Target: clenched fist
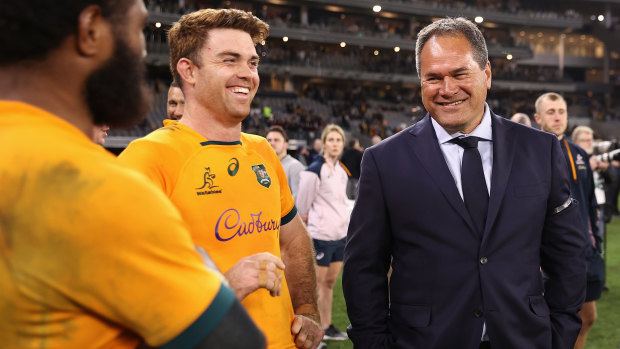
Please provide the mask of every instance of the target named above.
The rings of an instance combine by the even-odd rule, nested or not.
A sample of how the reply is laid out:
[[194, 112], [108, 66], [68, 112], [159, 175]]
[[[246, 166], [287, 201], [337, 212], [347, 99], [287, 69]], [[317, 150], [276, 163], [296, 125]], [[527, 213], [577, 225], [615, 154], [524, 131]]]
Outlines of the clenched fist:
[[230, 286], [234, 291], [238, 299], [242, 300], [249, 294], [260, 288], [264, 288], [268, 290], [273, 297], [281, 295], [282, 276], [283, 277], [282, 271], [285, 267], [284, 263], [277, 257], [270, 253], [266, 252], [255, 254], [241, 259], [224, 274]]

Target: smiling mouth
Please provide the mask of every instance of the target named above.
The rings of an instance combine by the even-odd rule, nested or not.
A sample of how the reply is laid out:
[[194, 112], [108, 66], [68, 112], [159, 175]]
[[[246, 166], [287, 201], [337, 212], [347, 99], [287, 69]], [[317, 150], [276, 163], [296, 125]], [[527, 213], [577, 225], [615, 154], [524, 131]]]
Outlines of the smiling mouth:
[[249, 94], [250, 91], [249, 88], [241, 87], [234, 87], [236, 88], [232, 88], [232, 92], [235, 93]]
[[448, 103], [436, 103], [443, 106], [455, 106], [463, 103], [465, 101], [463, 100], [459, 100], [461, 101], [457, 101]]

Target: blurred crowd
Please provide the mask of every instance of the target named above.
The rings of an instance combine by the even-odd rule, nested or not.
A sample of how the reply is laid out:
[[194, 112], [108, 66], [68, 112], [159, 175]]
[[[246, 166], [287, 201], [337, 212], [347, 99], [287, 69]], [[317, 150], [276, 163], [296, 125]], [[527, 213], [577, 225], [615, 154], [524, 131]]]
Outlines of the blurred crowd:
[[[557, 7], [553, 2], [548, 2], [532, 0], [440, 0], [436, 1], [416, 0], [402, 0], [401, 3], [425, 3], [440, 8], [477, 9], [488, 11], [496, 11], [507, 12], [515, 14], [523, 14], [540, 18], [579, 18], [581, 17], [575, 10], [567, 10], [559, 13]], [[165, 12], [184, 13], [190, 12], [200, 8], [217, 7], [225, 8], [230, 6], [234, 3], [237, 8], [245, 3], [248, 11], [253, 7], [242, 1], [218, 0], [145, 0], [145, 3], [149, 9]], [[391, 30], [404, 32], [404, 28], [392, 28], [388, 27], [374, 28], [381, 30]], [[291, 13], [290, 15], [285, 15], [282, 20], [290, 22], [295, 14]], [[264, 16], [260, 18], [269, 20], [275, 17]]]

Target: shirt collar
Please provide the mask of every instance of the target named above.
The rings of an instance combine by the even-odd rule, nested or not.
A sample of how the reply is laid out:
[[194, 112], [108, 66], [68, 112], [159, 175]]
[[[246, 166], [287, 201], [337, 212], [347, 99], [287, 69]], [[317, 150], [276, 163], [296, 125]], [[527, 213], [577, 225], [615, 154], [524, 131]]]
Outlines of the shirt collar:
[[[485, 101], [485, 107], [483, 117], [479, 125], [469, 134], [466, 136], [475, 136], [492, 142], [492, 134], [491, 119], [490, 110], [488, 105]], [[438, 140], [440, 144], [448, 142], [452, 139], [458, 137], [465, 135], [461, 132], [457, 132], [453, 134], [449, 134], [446, 130], [437, 123], [434, 118], [431, 117], [431, 121]]]

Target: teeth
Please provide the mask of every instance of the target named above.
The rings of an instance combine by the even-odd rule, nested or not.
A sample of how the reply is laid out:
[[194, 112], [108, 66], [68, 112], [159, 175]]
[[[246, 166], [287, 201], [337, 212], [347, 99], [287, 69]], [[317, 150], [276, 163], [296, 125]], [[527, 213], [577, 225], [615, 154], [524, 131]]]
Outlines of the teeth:
[[247, 94], [249, 93], [249, 89], [247, 88], [240, 87], [236, 87], [232, 89], [233, 92], [238, 93], [242, 93]]
[[446, 104], [444, 105], [448, 106], [452, 106], [457, 105], [462, 103], [464, 101], [457, 101], [452, 103]]

